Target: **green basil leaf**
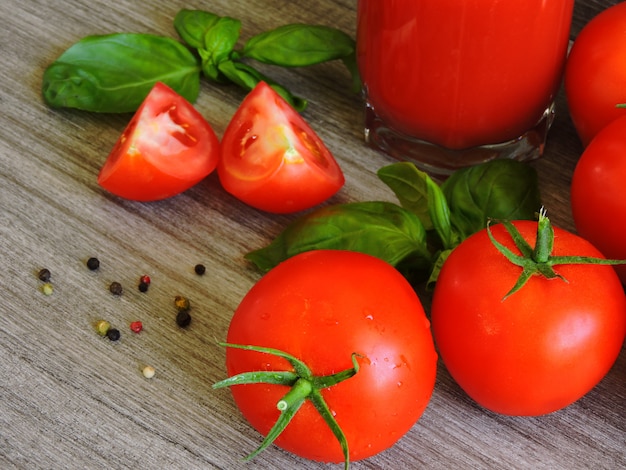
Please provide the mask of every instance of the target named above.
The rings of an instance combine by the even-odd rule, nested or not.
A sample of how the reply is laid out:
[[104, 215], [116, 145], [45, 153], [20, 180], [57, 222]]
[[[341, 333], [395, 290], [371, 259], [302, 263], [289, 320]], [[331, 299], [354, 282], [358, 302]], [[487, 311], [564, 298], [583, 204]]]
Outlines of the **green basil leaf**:
[[204, 39], [204, 47], [198, 50], [203, 60], [202, 68], [205, 75], [210, 79], [218, 82], [222, 81], [219, 69], [219, 64], [224, 61], [228, 60], [239, 38], [241, 25], [241, 21], [228, 17], [220, 17], [206, 32]]
[[392, 190], [398, 199], [402, 207], [410, 211], [419, 217], [426, 230], [431, 230], [433, 227], [429, 212], [428, 199], [428, 189], [426, 181], [421, 172], [413, 163], [407, 162], [397, 162], [378, 169], [377, 176]]
[[323, 207], [307, 214], [294, 221], [265, 248], [248, 253], [245, 258], [253, 262], [261, 271], [267, 271], [286, 259], [299, 253], [319, 249], [335, 249], [355, 251], [373, 255], [395, 266], [405, 258], [410, 257], [420, 260], [426, 265], [430, 264], [430, 255], [426, 242], [426, 231], [417, 217], [399, 206], [388, 202], [372, 201], [341, 204]]
[[493, 161], [456, 171], [441, 186], [450, 207], [452, 222], [456, 229], [464, 238], [486, 227], [488, 218], [504, 220], [519, 220], [523, 219], [534, 220], [536, 212], [541, 208], [541, 201], [539, 189], [538, 177], [535, 169], [529, 165], [515, 160], [505, 159], [498, 159]]
[[190, 46], [196, 49], [200, 49], [205, 47], [205, 38], [207, 31], [216, 24], [220, 17], [212, 13], [200, 10], [192, 10], [182, 9], [176, 15], [174, 21], [174, 27], [181, 38]]
[[299, 113], [304, 110], [308, 103], [305, 99], [295, 96], [283, 86], [275, 82], [263, 74], [252, 67], [244, 63], [237, 61], [227, 60], [221, 62], [218, 66], [219, 72], [230, 81], [247, 90], [252, 90], [260, 81], [264, 81], [272, 88]]
[[116, 34], [91, 36], [84, 38], [69, 48], [53, 63], [44, 71], [42, 87], [43, 98], [49, 106], [75, 108], [88, 111], [120, 113], [136, 111], [156, 82], [160, 81], [166, 84], [189, 101], [194, 102], [199, 94], [200, 68], [198, 60], [182, 43], [170, 38], [147, 34], [120, 33]]
[[355, 41], [347, 34], [334, 28], [316, 25], [298, 24], [288, 24], [257, 35], [249, 39], [244, 46], [242, 56], [256, 60], [264, 63], [286, 67], [302, 67], [342, 58], [355, 54]]
[[426, 185], [428, 193], [428, 205], [430, 218], [433, 224], [434, 229], [438, 236], [444, 249], [452, 249], [463, 239], [454, 231], [451, 220], [451, 216], [449, 206], [442, 190], [425, 172], [419, 172]]

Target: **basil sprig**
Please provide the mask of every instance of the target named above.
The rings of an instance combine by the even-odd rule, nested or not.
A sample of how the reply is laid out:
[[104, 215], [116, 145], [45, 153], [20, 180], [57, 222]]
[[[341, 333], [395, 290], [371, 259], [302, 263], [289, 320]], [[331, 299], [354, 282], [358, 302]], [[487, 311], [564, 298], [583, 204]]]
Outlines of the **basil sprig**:
[[54, 108], [65, 107], [97, 112], [131, 112], [136, 110], [157, 81], [164, 82], [190, 102], [194, 102], [199, 94], [201, 76], [216, 83], [233, 83], [249, 91], [264, 80], [298, 111], [305, 110], [308, 101], [298, 97], [251, 65], [251, 61], [283, 67], [303, 67], [333, 60], [342, 60], [352, 75], [353, 86], [356, 91], [361, 87], [356, 65], [355, 42], [350, 36], [334, 28], [324, 26], [300, 24], [285, 25], [252, 37], [239, 49], [241, 22], [236, 19], [200, 10], [182, 9], [174, 19], [174, 26], [183, 43], [171, 38], [152, 34], [120, 33], [85, 37], [69, 48], [44, 71], [42, 93], [45, 103]]
[[299, 253], [317, 249], [337, 249], [363, 252], [387, 261], [413, 282], [427, 281], [430, 286], [436, 281], [440, 269], [449, 253], [468, 236], [484, 228], [490, 219], [533, 220], [541, 205], [536, 171], [527, 164], [511, 160], [497, 160], [457, 171], [440, 186], [412, 163], [401, 162], [382, 167], [377, 175], [396, 194], [399, 204], [376, 201], [346, 203], [323, 207], [304, 215], [290, 224], [266, 247], [248, 253], [245, 257], [263, 271], [267, 271], [286, 259]]

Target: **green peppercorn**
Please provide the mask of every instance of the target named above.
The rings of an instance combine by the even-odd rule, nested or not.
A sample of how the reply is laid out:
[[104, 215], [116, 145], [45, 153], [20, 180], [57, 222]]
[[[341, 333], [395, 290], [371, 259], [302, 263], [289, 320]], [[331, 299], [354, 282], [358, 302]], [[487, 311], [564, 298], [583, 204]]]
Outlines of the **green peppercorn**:
[[123, 290], [122, 285], [118, 282], [112, 282], [109, 287], [110, 292], [114, 295], [118, 296], [122, 296]]
[[53, 287], [51, 283], [44, 283], [41, 288], [43, 293], [46, 295], [51, 295], [53, 292]]
[[206, 267], [202, 264], [197, 264], [196, 266], [195, 264], [194, 270], [197, 275], [204, 275], [206, 271]]
[[107, 334], [111, 327], [111, 325], [108, 321], [104, 320], [98, 320], [95, 325], [97, 333], [102, 336], [107, 336]]
[[111, 328], [107, 331], [106, 335], [109, 340], [114, 341], [118, 341], [120, 338], [121, 334], [119, 330], [115, 328]]
[[87, 260], [86, 264], [88, 268], [88, 269], [93, 271], [98, 269], [100, 265], [98, 258], [92, 257], [91, 257]]
[[51, 272], [46, 268], [42, 268], [38, 273], [38, 278], [43, 282], [49, 282], [51, 277]]
[[184, 310], [179, 310], [176, 317], [176, 322], [179, 327], [188, 327], [191, 322], [191, 316], [188, 310], [188, 309]]

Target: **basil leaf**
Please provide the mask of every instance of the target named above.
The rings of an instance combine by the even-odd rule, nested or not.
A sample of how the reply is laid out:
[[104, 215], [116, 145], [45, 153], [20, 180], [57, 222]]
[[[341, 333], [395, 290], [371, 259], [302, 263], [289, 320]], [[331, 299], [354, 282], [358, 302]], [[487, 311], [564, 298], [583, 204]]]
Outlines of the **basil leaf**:
[[184, 45], [171, 38], [148, 34], [118, 33], [118, 34], [87, 36], [69, 48], [53, 63], [44, 72], [42, 90], [44, 100], [50, 107], [66, 107], [98, 112], [133, 112], [138, 108], [156, 82], [160, 81], [166, 84], [189, 101], [194, 102], [199, 94], [200, 67], [198, 60]]
[[407, 162], [397, 162], [378, 169], [377, 176], [394, 192], [402, 207], [410, 211], [419, 217], [426, 230], [432, 230], [433, 224], [429, 214], [428, 199], [428, 189], [426, 181], [421, 172], [413, 163]]
[[537, 173], [534, 168], [527, 164], [515, 160], [505, 159], [500, 159], [456, 171], [441, 186], [450, 207], [452, 222], [456, 229], [464, 238], [486, 227], [487, 219], [516, 220], [525, 219], [534, 220], [536, 212], [541, 208], [541, 203]]
[[378, 201], [370, 201], [341, 204], [323, 207], [305, 215], [293, 222], [266, 247], [249, 253], [245, 257], [263, 271], [267, 271], [286, 259], [299, 253], [319, 249], [333, 249], [357, 251], [375, 256], [395, 266], [408, 256], [422, 261], [427, 267], [430, 263], [430, 255], [426, 242], [426, 231], [418, 218], [399, 206], [391, 203]]
[[210, 79], [216, 81], [222, 81], [220, 76], [219, 65], [222, 62], [228, 60], [239, 38], [241, 25], [241, 21], [228, 17], [220, 17], [216, 23], [209, 28], [204, 37], [204, 46], [197, 50], [202, 58], [202, 68], [205, 75]]
[[270, 79], [249, 65], [236, 61], [227, 60], [222, 62], [218, 66], [219, 70], [227, 79], [241, 87], [248, 90], [252, 90], [260, 81], [264, 81], [273, 89], [298, 112], [303, 111], [307, 105], [307, 100], [293, 95], [286, 88]]
[[190, 46], [196, 49], [200, 49], [205, 47], [205, 37], [208, 30], [216, 24], [220, 17], [212, 13], [200, 10], [192, 10], [182, 9], [176, 15], [174, 19], [174, 27], [181, 38]]
[[334, 28], [316, 25], [298, 24], [288, 24], [257, 35], [249, 39], [244, 46], [242, 56], [256, 60], [264, 63], [286, 67], [302, 67], [342, 58], [355, 54], [355, 41], [347, 34]]

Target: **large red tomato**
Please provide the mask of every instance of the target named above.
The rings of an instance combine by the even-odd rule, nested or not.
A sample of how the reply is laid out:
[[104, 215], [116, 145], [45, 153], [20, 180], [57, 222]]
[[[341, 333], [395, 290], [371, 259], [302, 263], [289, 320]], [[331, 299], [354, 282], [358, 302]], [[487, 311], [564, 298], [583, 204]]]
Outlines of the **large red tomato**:
[[[352, 355], [356, 353], [360, 368], [354, 376], [329, 388], [322, 389], [321, 394], [346, 437], [351, 460], [363, 459], [390, 447], [413, 426], [426, 408], [434, 388], [437, 360], [428, 319], [412, 287], [392, 266], [370, 255], [347, 251], [319, 250], [299, 254], [285, 261], [267, 273], [247, 294], [235, 312], [228, 333], [228, 343], [269, 347], [289, 353], [305, 363], [315, 376], [329, 375], [352, 367]], [[277, 445], [298, 455], [314, 460], [338, 462], [343, 460], [342, 449], [330, 428], [310, 401], [306, 401], [286, 428], [275, 441]], [[231, 386], [238, 407], [254, 428], [265, 436], [280, 416], [276, 405], [290, 388], [283, 385], [250, 384]], [[226, 359], [229, 376], [250, 371], [283, 371], [292, 369], [286, 359], [253, 351], [228, 348]]]
[[588, 145], [592, 138], [605, 126], [618, 117], [626, 114], [626, 109], [615, 106], [626, 102], [626, 2], [620, 2], [602, 12], [590, 21], [582, 30], [576, 39], [570, 52], [565, 71], [564, 86], [572, 120], [584, 146]]
[[219, 142], [212, 128], [195, 108], [181, 96], [163, 83], [158, 82], [153, 88], [139, 108], [111, 151], [98, 177], [98, 183], [104, 188], [114, 194], [131, 200], [148, 201], [158, 200], [176, 195], [188, 189], [203, 179], [215, 169], [219, 158]]
[[218, 167], [218, 174], [223, 187], [234, 196], [255, 208], [274, 213], [290, 213], [310, 208], [326, 200], [338, 191], [344, 184], [344, 176], [337, 162], [319, 137], [297, 112], [265, 82], [260, 82], [246, 97], [231, 120], [224, 134], [221, 145], [221, 157]]
[[[588, 240], [608, 258], [626, 260], [626, 115], [612, 122], [598, 133], [585, 150], [578, 162], [573, 175], [571, 187], [571, 200], [573, 216], [577, 232], [584, 238]], [[626, 264], [614, 266], [623, 282], [626, 283]]]
[[[565, 280], [534, 275], [516, 292], [505, 298], [522, 273], [522, 268], [509, 261], [491, 241], [485, 229], [464, 240], [447, 258], [437, 280], [432, 304], [431, 319], [435, 341], [443, 362], [451, 375], [470, 397], [487, 409], [507, 415], [540, 415], [552, 412], [573, 403], [593, 388], [607, 373], [620, 353], [626, 333], [626, 298], [621, 284], [612, 267], [603, 265], [564, 264], [553, 267]], [[603, 257], [589, 242], [569, 232], [554, 227], [554, 256]], [[517, 254], [521, 253], [501, 223], [490, 228], [496, 240]], [[522, 221], [513, 223], [530, 246], [534, 244], [537, 231], [537, 222]]]

